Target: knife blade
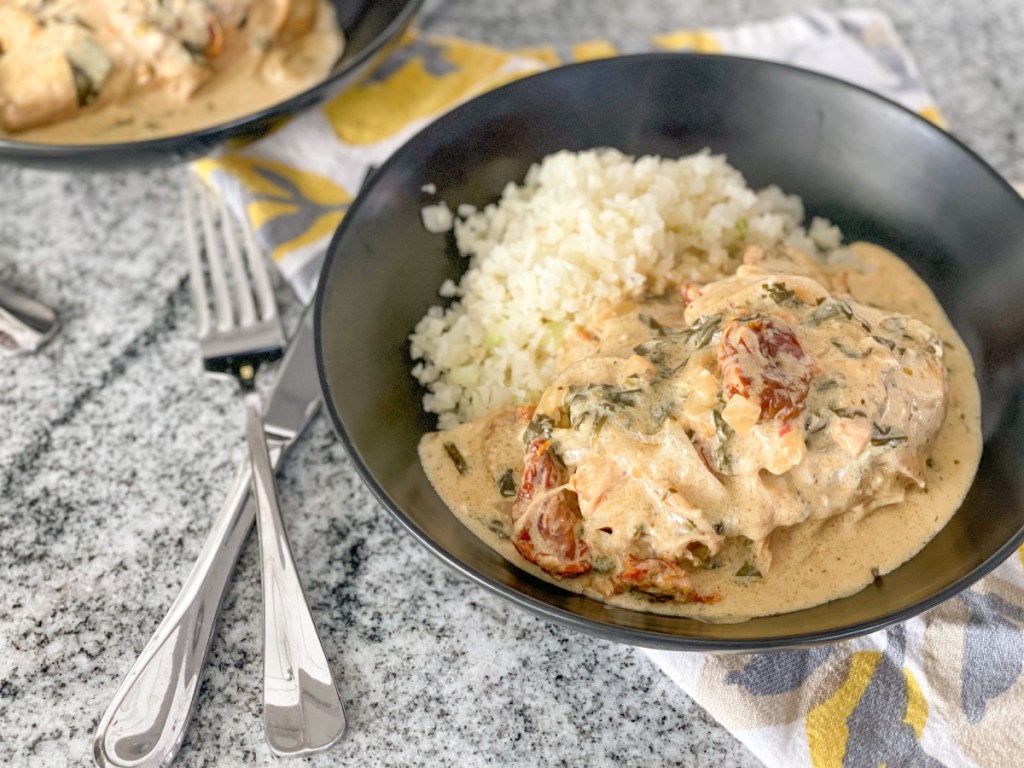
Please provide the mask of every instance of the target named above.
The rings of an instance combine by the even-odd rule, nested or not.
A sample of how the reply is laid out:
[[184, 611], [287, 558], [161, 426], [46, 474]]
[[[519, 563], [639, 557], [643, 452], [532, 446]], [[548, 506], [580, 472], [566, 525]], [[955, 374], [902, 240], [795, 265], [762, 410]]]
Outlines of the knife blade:
[[[101, 768], [155, 768], [169, 765], [179, 750], [197, 701], [201, 677], [219, 610], [237, 560], [255, 518], [254, 504], [249, 498], [252, 464], [246, 459], [239, 470], [193, 568], [163, 620], [118, 689], [98, 725], [94, 739], [94, 763]], [[321, 398], [315, 362], [312, 310], [308, 307], [288, 348], [264, 410], [264, 424], [272, 466], [276, 469], [293, 443], [301, 435], [319, 409]]]

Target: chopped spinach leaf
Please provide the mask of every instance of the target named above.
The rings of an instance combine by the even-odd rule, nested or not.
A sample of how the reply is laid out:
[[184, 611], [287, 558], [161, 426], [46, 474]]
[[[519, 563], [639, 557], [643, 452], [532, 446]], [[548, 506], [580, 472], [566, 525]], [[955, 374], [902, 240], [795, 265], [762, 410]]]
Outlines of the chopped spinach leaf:
[[487, 522], [487, 528], [493, 533], [497, 535], [500, 539], [505, 540], [509, 538], [506, 525], [501, 519], [493, 519]]
[[896, 346], [895, 342], [880, 336], [875, 335], [871, 337], [876, 341], [876, 342], [894, 352]]
[[763, 283], [761, 287], [775, 303], [781, 306], [796, 307], [803, 305], [804, 303], [795, 293], [794, 291], [786, 287], [785, 283]]
[[549, 417], [543, 414], [537, 414], [523, 432], [523, 439], [524, 443], [527, 447], [539, 438], [550, 438], [552, 430], [555, 426], [553, 420]]
[[840, 299], [829, 298], [820, 303], [809, 319], [810, 325], [819, 326], [825, 321], [841, 319], [854, 322], [862, 327], [866, 332], [870, 333], [872, 329], [868, 323], [854, 313], [848, 302]]
[[731, 469], [732, 461], [732, 457], [729, 448], [729, 444], [735, 433], [731, 427], [725, 420], [721, 413], [721, 409], [712, 410], [712, 416], [715, 426], [718, 439], [718, 444], [712, 453], [712, 457], [718, 470], [725, 472]]
[[704, 544], [699, 542], [691, 543], [687, 548], [691, 559], [699, 567], [706, 568], [710, 565], [712, 557], [710, 549]]
[[908, 440], [908, 435], [893, 434], [890, 427], [884, 427], [874, 424], [873, 429], [872, 436], [870, 441], [872, 446], [890, 448], [900, 444]]
[[862, 352], [852, 349], [841, 340], [834, 337], [831, 341], [832, 345], [835, 347], [845, 356], [852, 359], [863, 359], [869, 356], [871, 353], [871, 349]]
[[454, 443], [450, 442], [444, 442], [444, 448], [460, 475], [465, 475], [468, 470], [468, 465], [464, 457]]
[[79, 106], [86, 106], [93, 103], [99, 95], [100, 90], [84, 69], [73, 63], [69, 59], [68, 63], [72, 72], [73, 80], [76, 91], [77, 102]]
[[716, 332], [720, 329], [723, 317], [719, 314], [704, 317], [699, 319], [698, 322], [688, 328], [683, 332], [692, 346], [698, 349], [706, 347], [710, 343]]
[[762, 575], [758, 568], [751, 563], [747, 562], [736, 572], [736, 576], [742, 578], [760, 578]]
[[808, 416], [805, 422], [805, 434], [810, 435], [816, 434], [827, 426], [827, 419], [818, 414], [813, 414]]
[[620, 413], [625, 409], [634, 408], [639, 404], [642, 388], [637, 387], [622, 389], [609, 384], [591, 384], [571, 386], [566, 394], [565, 405], [567, 410], [569, 427], [578, 430], [589, 417], [593, 417], [595, 429], [598, 429], [598, 419], [602, 428], [609, 416]]
[[503, 473], [498, 482], [499, 491], [502, 497], [510, 498], [517, 496], [517, 488], [512, 469], [508, 469]]
[[639, 314], [638, 319], [656, 333], [657, 336], [662, 337], [666, 335], [669, 331], [654, 318], [646, 314]]
[[746, 323], [753, 320], [763, 317], [762, 313], [756, 312], [750, 312], [734, 317], [732, 322], [741, 323]]
[[859, 417], [866, 417], [866, 413], [863, 411], [858, 409], [856, 410], [844, 407], [831, 407], [828, 409], [841, 418], [847, 419], [851, 419]]
[[661, 339], [651, 339], [638, 345], [633, 348], [634, 353], [646, 359], [655, 365], [660, 366], [665, 363], [667, 358], [664, 341]]

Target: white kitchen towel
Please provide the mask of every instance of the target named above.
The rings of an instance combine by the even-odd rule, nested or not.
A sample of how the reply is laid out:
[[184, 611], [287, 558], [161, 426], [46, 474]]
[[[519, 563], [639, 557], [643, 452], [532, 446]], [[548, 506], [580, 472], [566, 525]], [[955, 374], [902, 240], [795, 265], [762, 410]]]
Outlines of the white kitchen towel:
[[[1024, 708], [1024, 552], [1019, 552], [975, 587], [918, 618], [868, 637], [808, 650], [726, 657], [647, 651], [654, 662], [770, 766], [898, 766], [939, 765], [1011, 766], [1024, 764], [1024, 740], [1018, 719]], [[511, 80], [561, 63], [633, 52], [600, 40], [514, 51], [411, 31], [381, 68], [365, 83], [291, 120], [263, 139], [196, 163], [196, 171], [222, 192], [235, 212], [246, 219], [304, 302], [312, 296], [326, 245], [367, 174], [424, 125], [461, 102]], [[825, 72], [886, 95], [941, 125], [942, 120], [909, 54], [887, 17], [874, 11], [849, 10], [836, 13], [811, 12], [727, 28], [670, 32], [653, 38], [649, 50], [687, 50], [765, 58]]]

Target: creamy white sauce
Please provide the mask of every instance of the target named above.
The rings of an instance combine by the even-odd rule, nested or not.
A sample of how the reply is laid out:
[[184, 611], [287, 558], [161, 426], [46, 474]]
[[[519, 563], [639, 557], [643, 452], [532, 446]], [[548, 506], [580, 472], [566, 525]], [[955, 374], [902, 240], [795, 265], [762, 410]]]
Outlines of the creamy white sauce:
[[[969, 352], [928, 287], [902, 260], [880, 247], [858, 242], [849, 248], [857, 264], [846, 277], [851, 296], [858, 302], [918, 318], [933, 328], [942, 340], [948, 379], [948, 403], [944, 419], [923, 470], [924, 488], [912, 484], [903, 501], [868, 512], [856, 511], [776, 529], [766, 540], [771, 552], [771, 566], [761, 578], [738, 578], [736, 574], [751, 559], [748, 547], [729, 537], [712, 570], [693, 569], [690, 573], [696, 593], [717, 595], [717, 601], [706, 603], [659, 602], [631, 592], [607, 596], [607, 589], [599, 590], [601, 576], [592, 571], [581, 576], [557, 578], [524, 559], [510, 542], [507, 535], [512, 499], [501, 495], [498, 484], [503, 467], [513, 467], [517, 482], [523, 468], [522, 420], [512, 411], [423, 437], [419, 454], [430, 480], [451, 509], [470, 530], [515, 565], [559, 586], [623, 607], [717, 622], [733, 622], [806, 608], [858, 592], [874, 580], [910, 559], [950, 520], [969, 488], [981, 456], [980, 397]], [[444, 444], [454, 444], [466, 461], [461, 475]]]
[[255, 45], [245, 29], [225, 37], [224, 51], [208, 62], [213, 73], [192, 94], [182, 97], [173, 84], [138, 81], [139, 62], [131, 50], [119, 42], [115, 33], [105, 30], [106, 5], [102, 0], [81, 0], [76, 10], [97, 29], [96, 38], [115, 59], [115, 67], [96, 102], [51, 123], [17, 132], [4, 131], [0, 120], [0, 137], [41, 144], [107, 144], [158, 138], [188, 133], [261, 111], [315, 86], [326, 78], [343, 52], [344, 40], [331, 3], [325, 0], [316, 1], [316, 17], [312, 27], [291, 41], [277, 41], [266, 51]]

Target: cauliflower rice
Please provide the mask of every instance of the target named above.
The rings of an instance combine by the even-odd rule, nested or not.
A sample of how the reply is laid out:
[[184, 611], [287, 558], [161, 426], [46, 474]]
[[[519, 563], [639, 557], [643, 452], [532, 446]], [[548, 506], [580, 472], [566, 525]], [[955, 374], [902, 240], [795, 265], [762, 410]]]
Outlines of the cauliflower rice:
[[746, 245], [772, 246], [784, 242], [825, 260], [841, 247], [842, 234], [828, 222], [816, 217], [805, 230], [803, 201], [772, 186], [755, 192], [725, 158], [705, 151], [675, 160], [649, 156], [636, 159], [611, 149], [555, 153], [530, 168], [522, 185], [507, 184], [499, 202], [480, 210], [460, 204], [454, 224], [458, 250], [470, 263], [458, 285], [445, 280], [439, 296], [457, 299], [447, 308], [433, 306], [410, 335], [414, 377], [429, 390], [423, 399], [424, 410], [437, 414], [439, 429], [450, 428], [509, 404], [533, 402], [557, 372], [556, 360], [564, 335], [593, 314], [642, 293], [658, 293], [685, 281], [710, 281], [734, 272]]

